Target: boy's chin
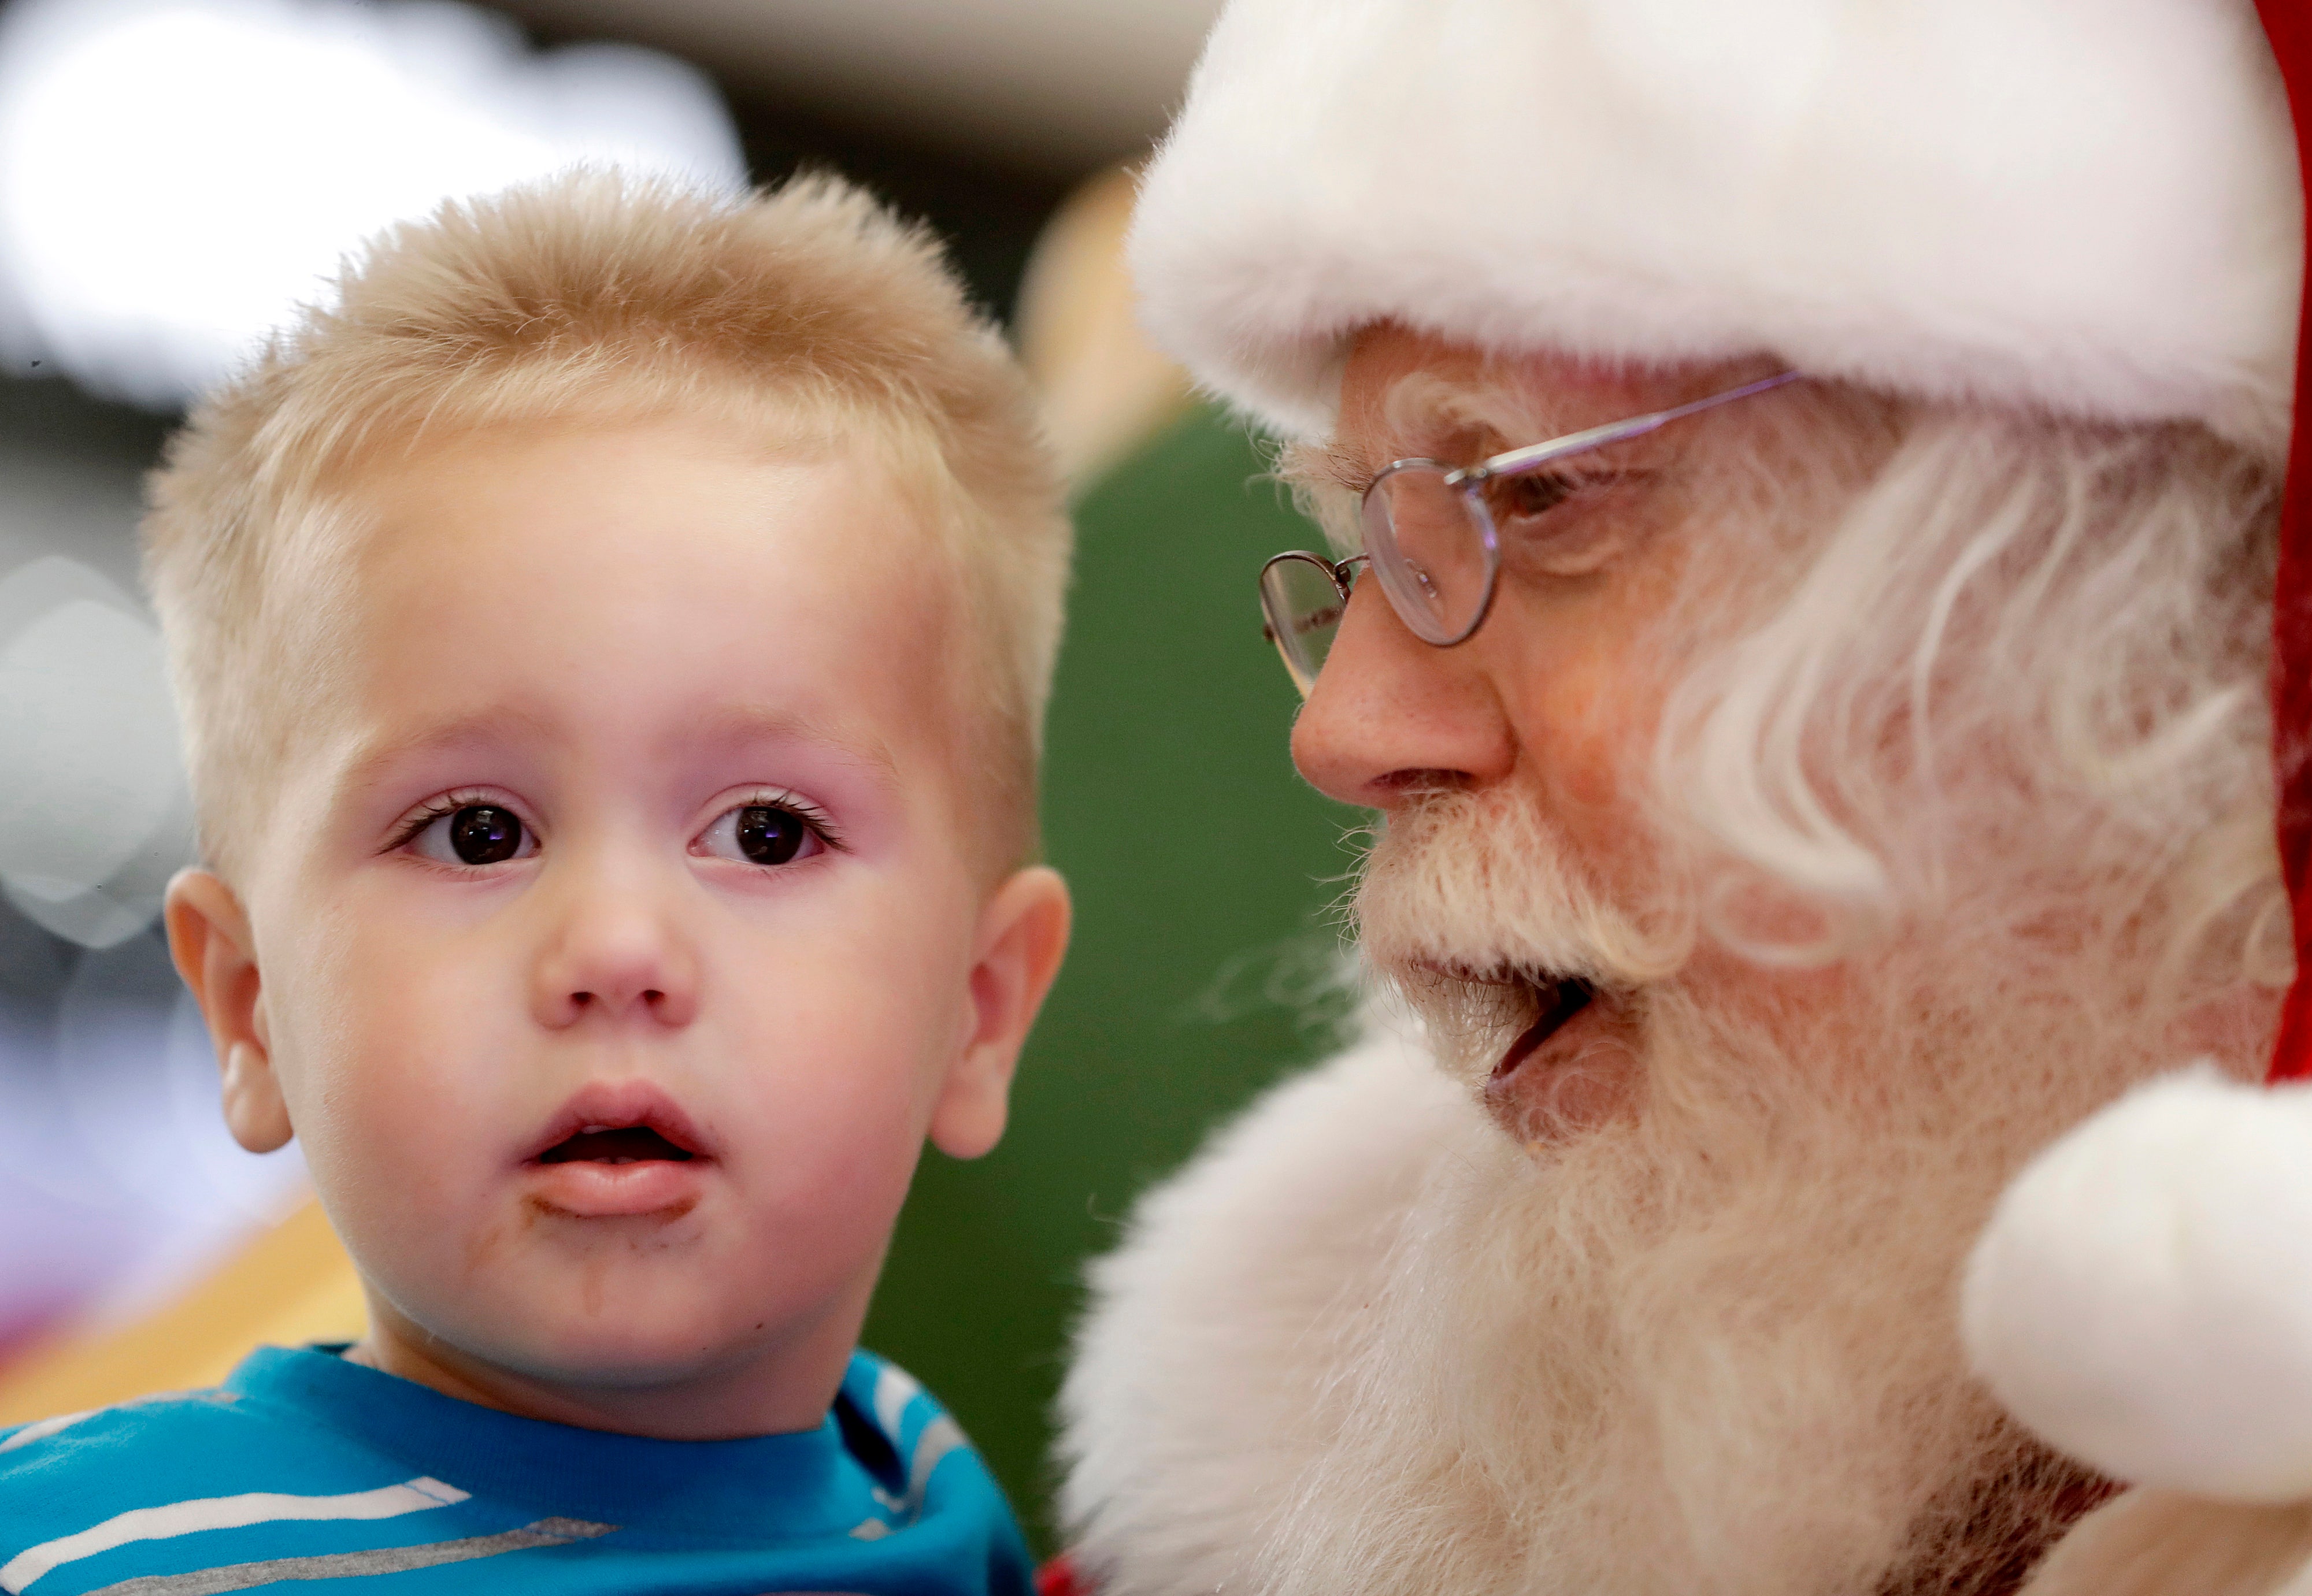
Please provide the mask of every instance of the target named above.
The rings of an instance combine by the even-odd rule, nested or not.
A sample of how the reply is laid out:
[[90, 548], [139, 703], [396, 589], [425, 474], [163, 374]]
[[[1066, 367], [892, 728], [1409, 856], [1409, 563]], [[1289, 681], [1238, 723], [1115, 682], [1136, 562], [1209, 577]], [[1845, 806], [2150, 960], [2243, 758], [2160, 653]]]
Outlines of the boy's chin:
[[582, 1279], [565, 1294], [549, 1289], [525, 1293], [504, 1311], [436, 1315], [433, 1339], [454, 1347], [486, 1384], [492, 1368], [536, 1386], [559, 1390], [582, 1400], [586, 1393], [646, 1392], [707, 1383], [739, 1374], [776, 1350], [783, 1340], [777, 1311], [764, 1305], [696, 1300], [665, 1289], [627, 1292], [606, 1285], [598, 1295]]
[[733, 1374], [744, 1366], [760, 1348], [720, 1347], [702, 1351], [694, 1334], [687, 1346], [661, 1344], [637, 1338], [609, 1344], [599, 1339], [578, 1345], [558, 1345], [531, 1349], [527, 1367], [508, 1365], [533, 1382], [579, 1396], [588, 1393], [648, 1393], [693, 1386]]
[[819, 1236], [815, 1246], [771, 1243], [757, 1230], [715, 1225], [712, 1204], [670, 1225], [633, 1218], [502, 1226], [450, 1244], [370, 1252], [374, 1340], [385, 1354], [381, 1365], [453, 1394], [534, 1417], [592, 1427], [701, 1438], [713, 1434], [762, 1434], [815, 1424], [850, 1354], [874, 1278], [875, 1252], [863, 1261]]

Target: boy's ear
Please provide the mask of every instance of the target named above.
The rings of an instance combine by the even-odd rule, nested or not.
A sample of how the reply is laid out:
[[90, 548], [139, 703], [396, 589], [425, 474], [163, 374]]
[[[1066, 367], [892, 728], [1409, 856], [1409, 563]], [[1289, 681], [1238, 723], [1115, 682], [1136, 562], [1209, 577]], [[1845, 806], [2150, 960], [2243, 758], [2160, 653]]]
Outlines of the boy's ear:
[[1005, 1127], [1010, 1087], [1021, 1046], [1063, 962], [1073, 914], [1068, 889], [1058, 873], [1043, 866], [1015, 872], [993, 895], [980, 919], [977, 957], [970, 973], [971, 1031], [947, 1078], [931, 1122], [930, 1139], [943, 1152], [959, 1158], [977, 1158], [994, 1147]]
[[173, 963], [204, 1014], [222, 1073], [223, 1115], [236, 1140], [250, 1152], [269, 1153], [286, 1144], [293, 1132], [273, 1067], [260, 978], [247, 913], [233, 888], [210, 870], [190, 868], [179, 872], [169, 884], [164, 902], [164, 919]]

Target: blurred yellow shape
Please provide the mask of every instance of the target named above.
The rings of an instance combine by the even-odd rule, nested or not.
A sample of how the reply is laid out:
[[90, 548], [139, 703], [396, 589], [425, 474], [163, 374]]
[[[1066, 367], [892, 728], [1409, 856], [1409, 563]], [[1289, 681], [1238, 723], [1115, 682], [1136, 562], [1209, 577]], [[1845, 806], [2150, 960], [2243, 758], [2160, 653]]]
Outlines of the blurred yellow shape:
[[1137, 173], [1116, 167], [1088, 180], [1072, 194], [1046, 224], [1029, 261], [1018, 300], [1017, 331], [1022, 359], [1043, 395], [1047, 431], [1072, 489], [1080, 493], [1176, 418], [1187, 406], [1191, 392], [1184, 372], [1148, 341], [1136, 318], [1136, 298], [1123, 252], [1137, 188]]
[[215, 1385], [256, 1346], [353, 1340], [364, 1331], [367, 1317], [358, 1278], [317, 1202], [310, 1201], [171, 1304], [130, 1325], [62, 1337], [34, 1347], [0, 1370], [0, 1426], [106, 1406], [149, 1393]]

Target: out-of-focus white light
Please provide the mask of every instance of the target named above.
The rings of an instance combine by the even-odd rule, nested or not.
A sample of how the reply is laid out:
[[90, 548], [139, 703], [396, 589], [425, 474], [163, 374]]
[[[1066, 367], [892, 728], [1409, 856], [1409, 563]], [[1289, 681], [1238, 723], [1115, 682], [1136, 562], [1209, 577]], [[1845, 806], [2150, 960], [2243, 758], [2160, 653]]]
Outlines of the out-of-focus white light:
[[461, 4], [356, 5], [346, 0], [15, 0], [0, 31], [0, 262], [26, 326], [9, 342], [44, 350], [90, 387], [150, 404], [173, 404], [223, 374], [297, 303], [318, 300], [342, 257], [382, 225], [430, 212], [443, 197], [488, 192], [582, 160], [607, 161], [728, 187], [744, 181], [738, 144], [712, 84], [679, 61], [629, 47], [584, 46], [534, 55], [509, 23]]
[[55, 1051], [50, 1060], [59, 1132], [74, 1145], [74, 1178], [84, 1183], [80, 1195], [133, 1200], [159, 1208], [197, 1195], [202, 1208], [223, 1208], [248, 1223], [274, 1214], [280, 1191], [302, 1180], [302, 1156], [252, 1158], [232, 1140], [223, 1116], [220, 1078], [205, 1026], [157, 938], [143, 938], [117, 948], [83, 955], [60, 1004]]
[[82, 955], [55, 1018], [52, 1035], [35, 1037], [13, 1030], [11, 1006], [0, 1008], [0, 1337], [69, 1312], [83, 1321], [120, 1321], [157, 1306], [306, 1195], [302, 1165], [294, 1146], [265, 1158], [252, 1157], [234, 1145], [222, 1118], [218, 1077], [205, 1030], [157, 938], [140, 937], [111, 950]]
[[129, 897], [108, 893], [157, 842], [170, 856], [153, 861], [160, 875], [181, 861], [185, 797], [179, 744], [159, 639], [133, 601], [91, 568], [60, 555], [27, 563], [0, 581], [0, 878], [12, 902], [51, 929], [92, 947], [120, 941], [149, 922], [162, 881], [140, 882]]

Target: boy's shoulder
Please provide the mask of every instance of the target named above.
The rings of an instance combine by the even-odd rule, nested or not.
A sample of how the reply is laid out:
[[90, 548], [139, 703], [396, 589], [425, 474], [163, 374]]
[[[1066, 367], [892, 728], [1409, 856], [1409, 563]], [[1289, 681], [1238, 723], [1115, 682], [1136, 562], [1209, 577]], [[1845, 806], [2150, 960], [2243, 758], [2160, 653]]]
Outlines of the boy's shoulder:
[[467, 1404], [317, 1350], [262, 1349], [217, 1389], [166, 1394], [0, 1431], [0, 1596], [118, 1596], [233, 1590], [284, 1581], [394, 1575], [396, 1591], [490, 1591], [517, 1578], [530, 1588], [636, 1592], [750, 1588], [925, 1592], [1025, 1592], [1027, 1555], [1001, 1494], [951, 1417], [904, 1371], [869, 1354], [854, 1356], [828, 1421], [818, 1431], [727, 1442], [667, 1442], [547, 1424]]
[[92, 1410], [61, 1415], [0, 1430], [0, 1592], [13, 1596], [39, 1582], [39, 1592], [83, 1588], [71, 1564], [110, 1566], [137, 1546], [293, 1516], [376, 1520], [459, 1501], [463, 1492], [396, 1465], [355, 1437], [231, 1383], [215, 1388], [156, 1394]]
[[[278, 1478], [286, 1470], [340, 1467], [361, 1449], [348, 1439], [301, 1424], [273, 1403], [255, 1401], [230, 1386], [153, 1394], [97, 1409], [62, 1415], [0, 1430], [0, 1521], [13, 1529], [35, 1510], [127, 1489], [146, 1502], [178, 1483], [195, 1493], [210, 1494], [252, 1471]], [[0, 1590], [13, 1590], [2, 1573]]]
[[230, 1434], [245, 1425], [250, 1417], [237, 1393], [223, 1387], [154, 1393], [101, 1408], [67, 1413], [0, 1428], [0, 1478], [11, 1478], [25, 1470], [51, 1471], [68, 1458], [77, 1461], [152, 1443], [152, 1439], [178, 1432]]

